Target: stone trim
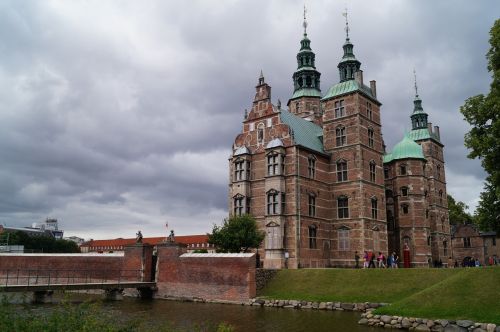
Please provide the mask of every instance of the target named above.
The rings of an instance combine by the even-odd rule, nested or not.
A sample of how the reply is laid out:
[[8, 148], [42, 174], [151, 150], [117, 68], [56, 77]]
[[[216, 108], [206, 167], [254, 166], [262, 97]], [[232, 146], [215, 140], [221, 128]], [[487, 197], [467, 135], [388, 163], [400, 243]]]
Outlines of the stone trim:
[[438, 319], [436, 320], [410, 317], [408, 317], [385, 315], [375, 315], [371, 313], [372, 309], [368, 310], [360, 316], [363, 317], [359, 320], [358, 324], [371, 326], [415, 331], [452, 332], [466, 332], [470, 331], [479, 332], [500, 332], [500, 327], [495, 324], [474, 322], [469, 320], [452, 320]]

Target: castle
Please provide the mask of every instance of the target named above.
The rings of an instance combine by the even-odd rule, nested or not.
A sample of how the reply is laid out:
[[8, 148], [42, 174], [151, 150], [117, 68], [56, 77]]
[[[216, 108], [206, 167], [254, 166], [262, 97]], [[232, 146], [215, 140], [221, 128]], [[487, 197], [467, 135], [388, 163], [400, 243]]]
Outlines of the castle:
[[322, 93], [319, 72], [315, 65], [315, 54], [312, 50], [304, 18], [304, 33], [297, 56], [298, 68], [293, 74], [293, 93], [285, 109], [279, 100], [275, 106], [271, 101], [271, 88], [260, 73], [251, 111], [245, 114], [242, 132], [236, 137], [230, 159], [229, 210], [233, 215], [251, 214], [265, 233], [265, 239], [259, 251], [265, 268], [336, 267], [352, 267], [355, 263], [355, 252], [362, 256], [364, 251], [388, 253], [395, 251], [407, 267], [428, 266], [429, 262], [441, 260], [445, 265], [451, 252], [450, 229], [448, 218], [443, 150], [438, 126], [432, 128], [417, 92], [411, 117], [412, 128], [390, 152], [386, 151], [382, 136], [381, 103], [377, 98], [376, 81], [365, 84], [360, 61], [355, 57], [346, 19], [346, 38], [343, 48], [344, 54], [338, 65], [340, 81]]

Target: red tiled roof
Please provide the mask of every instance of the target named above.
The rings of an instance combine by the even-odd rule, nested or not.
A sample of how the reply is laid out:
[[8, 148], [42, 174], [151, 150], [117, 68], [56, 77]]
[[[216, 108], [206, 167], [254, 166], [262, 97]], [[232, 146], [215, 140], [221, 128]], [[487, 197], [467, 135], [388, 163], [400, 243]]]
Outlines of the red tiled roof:
[[[136, 243], [136, 238], [129, 238], [125, 239], [121, 238], [116, 239], [102, 240], [93, 240], [85, 242], [82, 246], [89, 247], [115, 247], [128, 245], [132, 245]], [[175, 242], [181, 243], [186, 245], [200, 243], [208, 243], [208, 235], [188, 235], [186, 236], [175, 236]], [[152, 245], [156, 245], [166, 241], [166, 237], [143, 237], [143, 243]]]

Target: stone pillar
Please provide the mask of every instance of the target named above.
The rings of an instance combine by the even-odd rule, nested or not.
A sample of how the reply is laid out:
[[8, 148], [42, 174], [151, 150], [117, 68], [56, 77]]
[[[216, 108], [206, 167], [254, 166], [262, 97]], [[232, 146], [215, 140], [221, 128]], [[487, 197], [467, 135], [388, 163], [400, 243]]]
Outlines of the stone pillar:
[[152, 281], [152, 264], [153, 246], [148, 244], [134, 244], [136, 245], [125, 246], [124, 251], [124, 259], [122, 269], [122, 280], [139, 281], [143, 281], [147, 282]]

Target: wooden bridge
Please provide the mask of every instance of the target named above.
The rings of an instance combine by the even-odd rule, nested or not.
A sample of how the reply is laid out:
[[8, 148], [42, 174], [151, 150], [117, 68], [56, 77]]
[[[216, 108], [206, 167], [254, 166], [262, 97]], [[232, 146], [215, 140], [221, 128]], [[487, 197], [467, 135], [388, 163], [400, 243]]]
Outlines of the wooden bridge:
[[156, 288], [156, 282], [152, 281], [143, 281], [143, 271], [139, 270], [52, 270], [27, 269], [25, 270], [18, 269], [16, 270], [0, 270], [0, 292], [34, 292], [34, 302], [47, 302], [54, 291], [60, 290], [64, 291], [87, 290], [104, 290], [108, 299], [119, 299], [124, 289], [137, 289], [142, 297], [151, 297], [153, 292]]

